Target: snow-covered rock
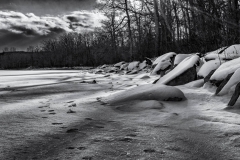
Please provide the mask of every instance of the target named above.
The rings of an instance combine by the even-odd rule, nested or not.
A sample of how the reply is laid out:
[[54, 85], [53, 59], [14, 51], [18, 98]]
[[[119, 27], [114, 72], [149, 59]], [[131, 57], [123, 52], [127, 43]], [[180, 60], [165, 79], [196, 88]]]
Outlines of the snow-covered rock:
[[136, 69], [137, 69], [140, 63], [139, 61], [135, 61], [130, 63], [129, 63], [127, 68], [129, 72], [130, 71]]
[[218, 54], [221, 50], [225, 48], [225, 47], [220, 48], [214, 51], [206, 53], [205, 59], [209, 60], [216, 59], [225, 59], [229, 60], [230, 59], [234, 59], [240, 57], [240, 44], [236, 44], [234, 45], [233, 45], [229, 47], [223, 52], [220, 54]]
[[229, 74], [234, 73], [239, 67], [240, 69], [240, 58], [236, 58], [238, 59], [234, 59], [230, 61], [223, 63], [214, 73], [211, 77], [210, 80], [214, 81], [213, 80], [219, 81], [225, 79]]
[[218, 59], [214, 60], [212, 60], [204, 63], [198, 72], [198, 76], [201, 77], [205, 78], [212, 70], [216, 70], [223, 62], [222, 62]]
[[143, 62], [139, 64], [139, 69], [141, 70], [147, 67], [147, 61], [145, 59]]
[[120, 68], [123, 64], [127, 63], [123, 61], [118, 63], [117, 63], [113, 66], [115, 67], [119, 67]]
[[175, 52], [170, 52], [165, 54], [161, 56], [160, 56], [153, 62], [152, 66], [154, 66], [158, 64], [160, 62], [167, 60], [171, 60], [171, 58], [172, 58], [177, 55], [176, 54]]
[[186, 98], [183, 92], [179, 89], [175, 87], [158, 84], [145, 84], [147, 85], [142, 85], [131, 89], [114, 94], [100, 100], [111, 105], [116, 104], [127, 103], [125, 102], [140, 100], [148, 100], [167, 101], [176, 101], [185, 100]]
[[193, 54], [177, 54], [174, 61], [174, 66], [177, 65], [186, 58], [192, 55]]
[[234, 73], [227, 83], [218, 94], [219, 95], [223, 95], [228, 93], [231, 89], [231, 87], [232, 87], [238, 83], [240, 82], [240, 68], [238, 68]]
[[124, 70], [128, 67], [128, 63], [124, 63], [126, 64], [122, 64], [120, 67], [120, 70]]
[[160, 74], [158, 72], [162, 70], [162, 71], [166, 69], [173, 64], [170, 62], [170, 59], [165, 60], [164, 58], [163, 60], [158, 63], [153, 70], [151, 74], [151, 75], [155, 75]]
[[[161, 84], [167, 84], [176, 78], [181, 75], [188, 70], [189, 70], [189, 69], [194, 71], [194, 67], [195, 63], [196, 65], [199, 60], [199, 56], [195, 55], [188, 57], [183, 60], [183, 61], [167, 74], [160, 78], [160, 80], [156, 83]], [[196, 75], [192, 75], [193, 77]], [[182, 82], [180, 83], [184, 83], [186, 82]], [[188, 80], [192, 81], [191, 79]], [[186, 83], [188, 83], [187, 80]], [[195, 71], [196, 73], [196, 68]], [[191, 77], [191, 72], [190, 75]]]

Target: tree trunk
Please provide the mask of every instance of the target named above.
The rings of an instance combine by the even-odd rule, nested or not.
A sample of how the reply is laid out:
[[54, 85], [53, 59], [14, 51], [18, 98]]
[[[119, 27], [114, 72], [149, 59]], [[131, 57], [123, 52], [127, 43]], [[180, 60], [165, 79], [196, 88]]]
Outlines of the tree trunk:
[[155, 27], [155, 35], [156, 33], [155, 41], [155, 55], [158, 56], [160, 55], [159, 49], [160, 39], [159, 32], [160, 34], [159, 29], [159, 17], [158, 6], [158, 2], [157, 0], [153, 0], [154, 2], [154, 13]]
[[125, 0], [125, 10], [127, 17], [127, 22], [129, 34], [129, 38], [130, 50], [130, 60], [132, 61], [134, 59], [133, 54], [133, 41], [131, 27], [131, 21], [128, 9], [128, 0]]

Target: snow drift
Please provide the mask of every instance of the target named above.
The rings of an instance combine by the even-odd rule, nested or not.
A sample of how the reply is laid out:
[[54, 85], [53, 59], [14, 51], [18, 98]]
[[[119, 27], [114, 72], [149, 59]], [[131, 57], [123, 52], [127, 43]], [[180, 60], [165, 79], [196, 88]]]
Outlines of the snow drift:
[[148, 84], [140, 86], [131, 89], [114, 94], [100, 100], [102, 101], [102, 102], [110, 104], [110, 105], [117, 104], [125, 103], [130, 101], [141, 100], [148, 100], [167, 101], [178, 101], [185, 100], [186, 98], [183, 92], [179, 89], [175, 87], [158, 84]]

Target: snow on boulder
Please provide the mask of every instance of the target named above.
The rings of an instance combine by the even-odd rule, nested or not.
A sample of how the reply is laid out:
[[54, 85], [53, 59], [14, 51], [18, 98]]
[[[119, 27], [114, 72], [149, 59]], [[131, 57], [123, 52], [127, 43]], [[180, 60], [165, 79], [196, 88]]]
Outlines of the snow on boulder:
[[129, 72], [130, 71], [136, 69], [137, 69], [140, 63], [139, 61], [135, 61], [130, 63], [129, 63], [127, 68]]
[[170, 52], [168, 53], [167, 53], [159, 57], [153, 62], [152, 66], [154, 67], [160, 62], [167, 60], [171, 60], [171, 58], [172, 58], [177, 55], [176, 54], [175, 52]]
[[139, 69], [141, 70], [147, 67], [147, 61], [145, 59], [143, 62], [139, 64]]
[[205, 78], [210, 72], [217, 69], [223, 62], [219, 62], [221, 61], [218, 59], [214, 60], [212, 60], [204, 63], [198, 72], [198, 76], [201, 77]]
[[137, 87], [111, 95], [100, 100], [103, 102], [111, 105], [118, 104], [127, 103], [125, 102], [140, 100], [148, 100], [167, 101], [178, 101], [185, 100], [186, 98], [183, 92], [179, 89], [175, 87], [158, 84], [148, 84], [144, 85], [138, 86]]
[[234, 59], [230, 61], [228, 61], [224, 63], [216, 70], [212, 76], [211, 75], [210, 81], [220, 81], [226, 78], [229, 74], [234, 73], [239, 67], [240, 69], [240, 58], [236, 58], [238, 59]]
[[115, 67], [119, 67], [120, 68], [123, 64], [127, 63], [123, 61], [118, 63], [117, 63], [113, 66]]
[[190, 82], [194, 80], [196, 80], [197, 72], [196, 74], [196, 69], [195, 65], [199, 62], [199, 56], [195, 55], [191, 56], [186, 58], [180, 63], [172, 70], [167, 74], [160, 78], [157, 84], [164, 84], [173, 86], [178, 85], [182, 85]]
[[120, 68], [120, 70], [124, 70], [128, 67], [128, 63], [124, 63], [126, 64], [122, 64]]
[[177, 54], [174, 61], [174, 66], [177, 65], [186, 58], [192, 55], [193, 54]]
[[220, 52], [225, 48], [227, 47], [223, 47], [214, 51], [206, 53], [205, 59], [207, 60], [220, 59], [218, 58], [223, 59], [227, 59], [225, 60], [234, 59], [240, 57], [240, 44], [237, 44], [233, 45], [229, 47], [220, 54], [217, 54]]
[[160, 71], [162, 71], [170, 67], [172, 64], [170, 60], [170, 59], [165, 60], [164, 58], [163, 60], [158, 63], [153, 70], [151, 74], [151, 75], [155, 75], [160, 74]]
[[231, 77], [227, 83], [217, 95], [223, 95], [228, 93], [231, 89], [231, 87], [232, 87], [239, 83], [240, 81], [240, 68], [238, 68]]

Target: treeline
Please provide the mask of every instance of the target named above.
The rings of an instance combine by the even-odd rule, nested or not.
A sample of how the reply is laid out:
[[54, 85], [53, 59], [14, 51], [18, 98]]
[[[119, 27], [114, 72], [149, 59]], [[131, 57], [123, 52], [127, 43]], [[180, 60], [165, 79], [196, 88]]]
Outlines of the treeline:
[[56, 53], [56, 58], [64, 58], [68, 59], [66, 65], [75, 65], [74, 60], [79, 58], [79, 62], [84, 65], [97, 65], [105, 63], [113, 63], [123, 60], [127, 61], [138, 60], [142, 60], [146, 57], [152, 57], [160, 55], [170, 51], [181, 53], [199, 52], [204, 53], [225, 46], [240, 42], [240, 31], [239, 22], [240, 16], [239, 5], [240, 1], [238, 0], [160, 0], [101, 0], [97, 7], [107, 16], [103, 23], [103, 27], [98, 29], [93, 32], [85, 34], [74, 34], [72, 33], [64, 35], [56, 39], [45, 41], [42, 46], [42, 50]]
[[121, 61], [143, 60], [146, 57], [155, 57], [171, 51], [179, 53], [187, 53], [198, 52], [203, 53], [240, 42], [240, 12], [239, 10], [240, 0], [151, 0], [100, 0], [97, 8], [106, 15], [106, 19], [102, 22], [103, 26], [90, 33], [69, 33], [54, 39], [50, 39], [43, 42], [37, 48], [37, 52], [45, 52], [49, 53], [44, 60], [51, 60], [51, 67], [59, 67], [66, 66], [66, 67], [83, 65], [91, 66], [95, 66], [106, 63], [113, 63]]

